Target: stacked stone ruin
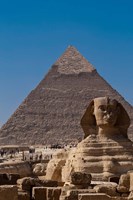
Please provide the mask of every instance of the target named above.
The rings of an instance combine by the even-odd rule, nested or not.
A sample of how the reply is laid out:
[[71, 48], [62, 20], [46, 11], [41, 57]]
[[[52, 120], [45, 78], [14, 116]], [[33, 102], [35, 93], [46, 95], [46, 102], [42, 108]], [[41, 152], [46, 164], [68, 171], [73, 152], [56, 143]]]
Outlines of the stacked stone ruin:
[[[92, 175], [84, 173], [76, 172], [71, 174], [71, 180], [69, 184], [65, 183], [63, 187], [58, 185], [58, 181], [47, 180], [35, 177], [25, 177], [20, 179], [17, 174], [11, 177], [15, 177], [14, 178], [11, 185], [11, 180], [4, 180], [6, 175], [7, 174], [3, 174], [3, 179], [1, 175], [0, 188], [0, 200], [32, 200], [30, 199], [37, 200], [98, 200], [96, 199], [105, 200], [132, 200], [133, 198], [133, 174], [132, 172], [125, 174], [121, 175], [121, 176], [117, 183], [112, 181], [113, 182], [95, 182], [91, 180], [91, 176]], [[6, 185], [2, 185], [2, 181], [6, 181]], [[9, 173], [8, 177], [11, 176]]]
[[[5, 164], [0, 164], [0, 200], [9, 200], [12, 196], [12, 200], [72, 200], [94, 200], [98, 199], [105, 200], [133, 200], [133, 150], [132, 143], [127, 136], [127, 130], [130, 124], [130, 120], [126, 111], [120, 103], [107, 97], [101, 97], [93, 100], [88, 106], [81, 120], [81, 124], [85, 134], [85, 138], [79, 143], [77, 147], [60, 150], [56, 151], [47, 165], [46, 173], [34, 173], [34, 169], [35, 165], [34, 161], [8, 162]], [[40, 165], [46, 164], [42, 159]], [[1, 174], [3, 167], [5, 173]]]

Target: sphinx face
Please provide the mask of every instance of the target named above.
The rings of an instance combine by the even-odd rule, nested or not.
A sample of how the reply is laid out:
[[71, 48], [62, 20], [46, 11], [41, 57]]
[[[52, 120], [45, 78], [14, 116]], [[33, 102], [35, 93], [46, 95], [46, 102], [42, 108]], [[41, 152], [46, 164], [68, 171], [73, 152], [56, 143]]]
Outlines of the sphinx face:
[[109, 127], [113, 127], [115, 124], [117, 120], [117, 117], [119, 112], [119, 108], [117, 104], [117, 101], [113, 100], [108, 99], [110, 98], [103, 97], [102, 98], [98, 98], [94, 99], [94, 110], [93, 114], [95, 115], [97, 126], [103, 127], [105, 126]]

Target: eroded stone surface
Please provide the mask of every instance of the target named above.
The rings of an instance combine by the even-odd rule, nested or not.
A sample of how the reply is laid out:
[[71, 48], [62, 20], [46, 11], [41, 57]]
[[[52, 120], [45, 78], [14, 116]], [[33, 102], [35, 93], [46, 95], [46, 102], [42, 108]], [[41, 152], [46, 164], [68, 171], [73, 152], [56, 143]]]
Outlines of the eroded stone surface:
[[62, 179], [65, 183], [65, 181], [70, 181], [70, 174], [73, 172], [91, 173], [93, 180], [108, 180], [109, 177], [119, 176], [133, 169], [133, 148], [132, 143], [127, 137], [127, 130], [130, 124], [130, 120], [127, 113], [123, 107], [118, 101], [110, 99], [106, 97], [100, 97], [102, 98], [97, 98], [92, 101], [89, 105], [86, 111], [81, 120], [81, 124], [85, 133], [85, 139], [79, 143], [76, 149], [70, 153], [65, 165], [62, 170]]
[[28, 162], [9, 162], [7, 163], [1, 163], [0, 166], [0, 174], [4, 173], [15, 174], [19, 174], [20, 176], [21, 177], [30, 176], [32, 172], [31, 168]]
[[33, 169], [33, 174], [37, 176], [41, 176], [46, 174], [45, 169], [46, 171], [46, 164], [39, 163], [35, 165]]
[[61, 188], [56, 188], [58, 187], [54, 188], [46, 187], [48, 188], [44, 187], [34, 187], [32, 191], [32, 195], [33, 199], [38, 200], [46, 200], [44, 199], [49, 200], [47, 199], [52, 200], [59, 200], [61, 192]]
[[111, 200], [113, 199], [109, 196], [103, 193], [104, 194], [79, 194], [78, 200]]
[[16, 181], [21, 177], [17, 174], [0, 174], [0, 185], [14, 185], [18, 182]]
[[18, 200], [30, 200], [30, 193], [25, 191], [18, 191]]
[[10, 199], [14, 200], [18, 200], [18, 197], [17, 186], [13, 186], [9, 185], [11, 186], [7, 185], [2, 185], [4, 186], [0, 186], [0, 200], [12, 200]]
[[130, 186], [129, 190], [132, 191], [133, 191], [133, 171], [131, 171], [130, 173], [129, 171], [130, 181]]
[[92, 176], [91, 178], [91, 174], [84, 173], [80, 172], [73, 172], [71, 175], [71, 183], [75, 185], [88, 185], [89, 186], [91, 182]]
[[62, 169], [65, 164], [67, 158], [69, 153], [69, 151], [65, 151], [65, 149], [61, 149], [63, 150], [60, 150], [54, 154], [53, 154], [52, 158], [48, 164], [47, 166], [46, 175], [46, 179], [53, 180], [55, 180], [59, 182], [62, 182]]
[[94, 191], [95, 189], [97, 193], [104, 193], [110, 196], [120, 196], [116, 191], [116, 187], [112, 185], [98, 185], [94, 187]]
[[123, 174], [120, 176], [119, 185], [117, 188], [118, 192], [122, 193], [126, 193], [129, 192], [130, 186], [130, 175], [128, 172], [127, 174]]
[[47, 188], [41, 187], [34, 187], [32, 191], [32, 198], [34, 198], [36, 200], [42, 200], [47, 199]]

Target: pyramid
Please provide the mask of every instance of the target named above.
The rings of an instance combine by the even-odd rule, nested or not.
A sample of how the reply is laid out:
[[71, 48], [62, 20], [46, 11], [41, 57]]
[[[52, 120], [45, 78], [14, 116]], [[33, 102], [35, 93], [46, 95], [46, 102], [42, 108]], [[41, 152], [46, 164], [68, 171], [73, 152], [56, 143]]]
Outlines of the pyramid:
[[125, 101], [123, 97], [115, 90], [100, 76], [96, 70], [73, 46], [69, 46], [64, 53], [53, 65], [46, 76], [39, 84], [26, 98], [14, 113], [9, 119], [3, 126], [0, 131], [0, 145], [18, 144], [25, 145], [36, 145], [65, 144], [76, 143], [81, 140], [84, 136], [83, 130], [80, 125], [80, 121], [83, 114], [90, 101], [94, 98], [98, 97], [107, 96], [114, 98], [121, 102], [127, 111], [131, 119], [131, 126], [128, 134], [131, 139], [133, 128], [133, 108], [129, 103]]

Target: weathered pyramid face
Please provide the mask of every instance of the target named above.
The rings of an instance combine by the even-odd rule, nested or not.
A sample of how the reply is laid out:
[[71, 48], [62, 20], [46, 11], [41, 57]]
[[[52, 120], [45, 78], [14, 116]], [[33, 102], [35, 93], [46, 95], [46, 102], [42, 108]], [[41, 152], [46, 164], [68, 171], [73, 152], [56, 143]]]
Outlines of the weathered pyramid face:
[[[68, 144], [72, 143], [77, 142], [83, 138], [84, 134], [82, 129], [80, 125], [80, 121], [82, 116], [90, 101], [94, 98], [99, 97], [108, 96], [121, 102], [125, 108], [128, 112], [132, 120], [133, 118], [133, 110], [131, 106], [123, 99], [121, 95], [108, 84], [97, 72], [94, 68], [75, 48], [70, 46], [61, 57], [57, 60], [43, 80], [40, 83], [28, 96], [19, 107], [7, 122], [0, 130], [0, 144], [19, 144], [23, 145], [26, 144], [30, 145], [39, 144]], [[132, 123], [130, 132], [132, 131]]]

